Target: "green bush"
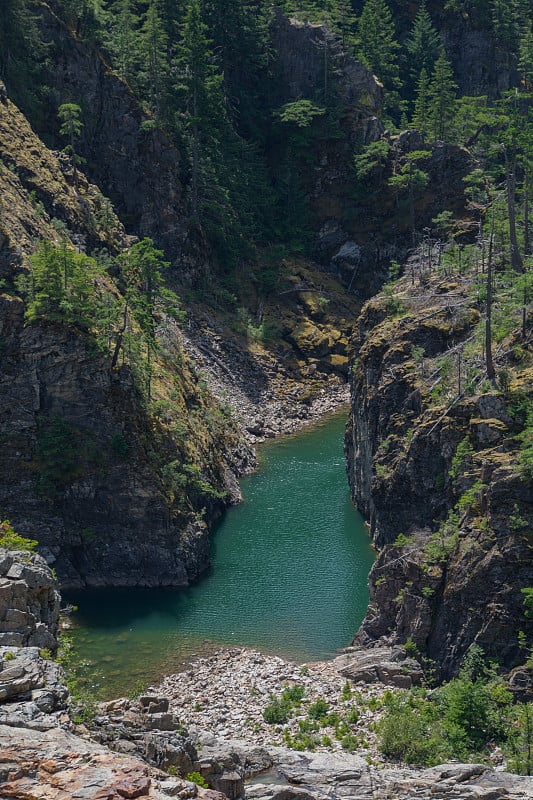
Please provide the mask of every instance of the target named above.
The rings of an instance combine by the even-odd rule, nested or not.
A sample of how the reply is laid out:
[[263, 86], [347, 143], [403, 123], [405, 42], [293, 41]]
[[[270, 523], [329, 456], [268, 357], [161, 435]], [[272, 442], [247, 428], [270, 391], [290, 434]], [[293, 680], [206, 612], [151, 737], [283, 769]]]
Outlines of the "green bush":
[[377, 726], [382, 753], [389, 758], [410, 764], [433, 765], [445, 759], [448, 755], [443, 737], [439, 733], [435, 720], [435, 711], [430, 702], [422, 698], [394, 696], [389, 702], [384, 716]]
[[329, 709], [329, 704], [322, 698], [318, 698], [314, 703], [309, 706], [308, 712], [309, 716], [313, 719], [318, 720], [324, 717], [327, 713]]
[[463, 472], [465, 464], [469, 461], [474, 451], [468, 436], [466, 436], [457, 446], [454, 456], [453, 456], [449, 472], [451, 478], [454, 480]]
[[433, 765], [451, 757], [464, 760], [482, 757], [490, 744], [497, 743], [504, 745], [513, 733], [512, 721], [512, 695], [501, 679], [497, 677], [493, 666], [486, 664], [482, 649], [472, 645], [458, 677], [434, 691], [429, 698], [417, 690], [401, 695], [397, 694], [389, 696], [386, 703], [386, 711], [378, 726], [382, 752], [388, 757], [410, 764]]
[[208, 788], [208, 784], [203, 776], [198, 771], [194, 771], [187, 774], [185, 780], [189, 781], [194, 783], [202, 788]]
[[277, 698], [273, 697], [263, 712], [263, 719], [269, 724], [283, 724], [287, 722], [291, 715], [292, 709], [290, 705]]
[[7, 519], [0, 523], [0, 548], [4, 548], [10, 550], [17, 550], [31, 552], [35, 550], [38, 545], [38, 541], [21, 536], [15, 532], [11, 524]]

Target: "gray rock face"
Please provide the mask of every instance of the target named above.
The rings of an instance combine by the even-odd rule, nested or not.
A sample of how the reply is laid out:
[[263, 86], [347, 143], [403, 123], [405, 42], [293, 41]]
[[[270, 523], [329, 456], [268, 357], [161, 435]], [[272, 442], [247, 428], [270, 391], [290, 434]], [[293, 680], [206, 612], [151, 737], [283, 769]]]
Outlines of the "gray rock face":
[[[531, 585], [531, 551], [524, 536], [517, 535], [510, 522], [517, 506], [527, 518], [531, 504], [531, 485], [521, 479], [515, 466], [517, 458], [516, 442], [512, 440], [513, 425], [504, 395], [496, 391], [477, 397], [464, 397], [449, 406], [435, 407], [415, 366], [413, 348], [423, 348], [428, 370], [432, 361], [468, 336], [478, 314], [464, 309], [461, 318], [443, 297], [428, 308], [424, 301], [402, 319], [388, 318], [381, 299], [369, 302], [361, 315], [357, 349], [358, 363], [352, 379], [352, 414], [346, 441], [348, 473], [354, 499], [369, 520], [371, 536], [380, 552], [370, 575], [370, 606], [354, 643], [367, 647], [378, 642], [403, 644], [410, 636], [421, 652], [436, 662], [443, 680], [456, 674], [467, 649], [475, 642], [508, 669], [521, 663], [525, 657], [518, 645], [518, 630], [531, 631], [531, 621], [524, 616], [521, 587]], [[431, 561], [425, 548], [432, 535], [476, 479], [481, 485], [474, 510], [457, 516], [456, 539], [448, 543], [452, 550], [442, 561]], [[458, 445], [468, 436], [473, 449], [472, 457], [455, 479], [449, 474]], [[415, 291], [405, 279], [405, 297]]]
[[60, 598], [55, 579], [43, 558], [35, 553], [17, 552], [0, 549], [0, 646], [28, 647], [45, 648], [54, 651], [57, 647], [58, 621]]
[[[143, 112], [137, 100], [128, 87], [112, 71], [95, 49], [87, 46], [67, 30], [45, 3], [38, 8], [44, 40], [53, 43], [48, 54], [53, 63], [54, 86], [62, 103], [74, 97], [84, 111], [84, 126], [78, 143], [79, 153], [86, 161], [86, 169], [92, 179], [113, 202], [121, 218], [126, 221], [128, 230], [140, 236], [151, 236], [180, 269], [182, 279], [186, 278], [189, 270], [195, 271], [205, 256], [206, 244], [198, 233], [192, 237], [185, 196], [180, 178], [180, 155], [169, 139]], [[193, 244], [199, 237], [203, 255]]]
[[14, 648], [0, 647], [0, 724], [46, 729], [57, 724], [56, 719], [43, 720], [43, 715], [50, 715], [67, 707], [68, 693], [63, 683], [62, 669], [56, 663], [42, 658], [39, 649], [34, 647]]
[[[401, 768], [375, 770], [358, 754], [297, 752], [281, 748], [266, 748], [262, 758], [263, 770], [259, 771], [260, 764], [255, 754], [247, 753], [245, 742], [236, 742], [231, 745], [212, 743], [205, 756], [211, 762], [222, 763], [243, 776], [245, 763], [251, 757], [258, 772], [248, 771], [248, 777], [256, 776], [253, 781], [244, 783], [246, 800], [322, 800], [327, 797], [334, 797], [340, 800], [374, 800], [379, 797], [389, 800], [432, 800], [436, 798], [460, 800], [519, 800], [533, 797], [533, 779], [494, 771], [484, 765], [462, 764], [449, 764], [423, 770]], [[260, 781], [263, 773], [266, 781]]]
[[388, 685], [408, 689], [421, 683], [423, 676], [421, 668], [416, 660], [407, 657], [403, 648], [377, 647], [372, 647], [359, 651], [348, 648], [345, 653], [336, 659], [340, 673], [354, 682], [373, 683], [378, 682]]

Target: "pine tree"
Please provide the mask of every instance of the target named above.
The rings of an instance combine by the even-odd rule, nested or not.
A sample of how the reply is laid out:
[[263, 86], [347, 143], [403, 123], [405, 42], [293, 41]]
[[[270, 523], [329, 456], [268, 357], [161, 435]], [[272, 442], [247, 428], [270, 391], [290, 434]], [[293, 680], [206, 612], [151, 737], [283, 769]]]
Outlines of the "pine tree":
[[326, 14], [325, 21], [339, 36], [342, 46], [344, 50], [353, 50], [356, 41], [355, 34], [355, 26], [356, 18], [350, 0], [327, 0], [325, 12]]
[[35, 110], [40, 101], [42, 70], [46, 55], [46, 46], [37, 25], [34, 6], [29, 0], [2, 0], [0, 15], [0, 79], [5, 82], [7, 90], [12, 99], [28, 113]]
[[204, 0], [202, 7], [203, 18], [208, 30], [208, 36], [217, 55], [217, 61], [224, 78], [224, 89], [228, 99], [228, 110], [238, 130], [259, 140], [263, 138], [266, 121], [264, 97], [269, 77], [268, 64], [270, 59], [268, 34], [269, 8], [267, 4], [258, 4], [252, 0]]
[[436, 63], [429, 88], [429, 128], [434, 140], [450, 141], [453, 131], [457, 83], [454, 82], [453, 70], [443, 48]]
[[417, 84], [417, 88], [412, 121], [412, 126], [420, 131], [424, 138], [428, 136], [430, 121], [430, 110], [429, 77], [425, 68], [422, 68]]
[[80, 118], [81, 113], [81, 109], [79, 105], [72, 103], [65, 103], [60, 106], [58, 110], [58, 117], [61, 123], [59, 134], [68, 138], [68, 144], [65, 150], [71, 157], [74, 170], [74, 179], [77, 188], [78, 184], [77, 164], [82, 160], [76, 153], [75, 143], [79, 139], [83, 123]]
[[391, 113], [393, 117], [399, 118], [402, 104], [399, 93], [402, 84], [399, 75], [398, 57], [399, 45], [396, 39], [395, 29], [392, 15], [388, 6], [386, 0], [366, 0], [359, 20], [357, 32], [358, 36], [358, 55], [365, 64], [378, 78], [383, 84], [385, 91], [385, 110]]
[[519, 70], [522, 90], [528, 92], [533, 91], [533, 31], [530, 29], [524, 32], [520, 41]]
[[531, 14], [528, 2], [523, 0], [491, 0], [491, 9], [492, 25], [495, 37], [507, 52], [517, 53], [519, 49], [519, 44], [521, 37], [524, 32]]
[[162, 121], [167, 108], [167, 99], [169, 72], [168, 45], [168, 37], [163, 22], [159, 6], [159, 0], [150, 0], [150, 2], [141, 31], [140, 46], [140, 53], [141, 59], [145, 66], [140, 77], [144, 91], [144, 95], [147, 99], [156, 122]]
[[441, 43], [439, 34], [433, 25], [425, 4], [424, 0], [420, 6], [411, 31], [404, 45], [406, 53], [405, 63], [409, 78], [408, 91], [412, 95], [421, 73], [424, 69], [427, 75], [431, 75], [438, 56]]
[[220, 138], [220, 126], [225, 117], [225, 107], [222, 92], [222, 76], [214, 65], [211, 44], [207, 34], [207, 27], [203, 20], [199, 0], [191, 0], [187, 9], [178, 61], [180, 80], [177, 90], [184, 96], [185, 109], [183, 115], [187, 134], [190, 142], [191, 158], [191, 201], [193, 215], [198, 216], [200, 211], [200, 201], [202, 164], [207, 163], [209, 155], [218, 145]]
[[121, 78], [131, 85], [136, 87], [139, 62], [139, 38], [138, 34], [139, 18], [133, 11], [132, 0], [116, 0], [109, 9], [110, 24], [104, 35], [104, 40], [113, 58], [114, 65]]

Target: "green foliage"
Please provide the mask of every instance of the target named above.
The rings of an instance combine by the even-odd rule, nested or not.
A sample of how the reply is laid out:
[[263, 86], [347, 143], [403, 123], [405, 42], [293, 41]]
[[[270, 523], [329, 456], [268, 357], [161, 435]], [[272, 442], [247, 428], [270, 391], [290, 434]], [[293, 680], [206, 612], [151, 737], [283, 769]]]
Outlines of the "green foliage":
[[288, 730], [284, 730], [283, 739], [286, 745], [291, 748], [298, 751], [314, 751], [321, 742], [321, 738], [317, 735], [318, 727], [317, 723], [311, 723], [306, 720], [298, 720], [298, 731], [292, 737]]
[[3, 0], [0, 16], [0, 78], [5, 84], [10, 97], [27, 113], [41, 117], [43, 103], [46, 93], [44, 78], [48, 46], [44, 40], [38, 24], [37, 10], [32, 0]]
[[341, 695], [341, 699], [345, 701], [351, 699], [352, 695], [352, 691], [350, 681], [347, 679], [343, 687]]
[[5, 520], [0, 523], [0, 548], [4, 548], [10, 550], [33, 552], [38, 545], [38, 541], [24, 537], [15, 532], [12, 525], [8, 520]]
[[428, 110], [429, 130], [434, 140], [450, 141], [452, 137], [455, 108], [456, 91], [457, 85], [454, 80], [452, 67], [443, 48], [435, 64], [428, 90]]
[[465, 465], [468, 464], [474, 452], [473, 447], [468, 436], [466, 436], [457, 446], [454, 456], [453, 456], [449, 472], [450, 477], [455, 480], [463, 473]]
[[194, 771], [189, 773], [185, 776], [185, 780], [192, 782], [201, 787], [205, 789], [209, 788], [207, 782], [200, 772], [196, 772], [198, 771]]
[[318, 720], [324, 717], [327, 713], [329, 709], [329, 704], [322, 698], [318, 698], [315, 702], [309, 706], [308, 711], [309, 716], [313, 719]]
[[389, 143], [383, 139], [369, 144], [364, 148], [363, 152], [356, 155], [354, 160], [356, 175], [359, 180], [365, 180], [372, 174], [376, 174], [384, 169], [387, 164], [391, 148]]
[[26, 299], [26, 321], [33, 324], [41, 319], [64, 323], [92, 336], [98, 349], [109, 348], [112, 331], [118, 320], [117, 296], [105, 287], [105, 271], [94, 259], [74, 251], [64, 240], [59, 248], [43, 240], [30, 260], [30, 274], [19, 278], [18, 287]]
[[529, 480], [533, 480], [533, 408], [531, 405], [528, 410], [526, 421], [523, 431], [519, 435], [520, 446], [519, 459], [519, 464], [523, 478]]
[[429, 765], [440, 763], [452, 757], [465, 760], [481, 756], [491, 743], [497, 742], [503, 745], [512, 738], [512, 695], [495, 673], [493, 667], [486, 665], [481, 648], [475, 645], [470, 648], [458, 677], [436, 690], [429, 696], [417, 690], [402, 694], [394, 694], [387, 701], [385, 714], [378, 726], [382, 752], [390, 757], [407, 763]]
[[440, 44], [440, 37], [433, 25], [424, 1], [420, 5], [410, 33], [404, 44], [405, 52], [404, 59], [409, 77], [408, 91], [410, 90], [412, 96], [415, 85], [420, 82], [421, 74], [430, 75], [433, 71], [435, 63], [439, 54]]
[[409, 636], [403, 645], [405, 651], [408, 656], [412, 657], [416, 657], [419, 651], [417, 646], [411, 637]]
[[405, 763], [430, 765], [440, 763], [447, 758], [448, 752], [436, 719], [436, 710], [423, 695], [413, 694], [406, 696], [396, 694], [389, 698], [384, 716], [378, 725], [378, 732], [381, 750], [385, 756]]
[[401, 84], [398, 61], [398, 55], [400, 47], [397, 41], [394, 21], [389, 7], [386, 0], [366, 0], [359, 18], [357, 30], [358, 42], [358, 56], [383, 84], [385, 89], [385, 109], [395, 120], [399, 119], [402, 107], [399, 91]]
[[403, 533], [399, 533], [393, 543], [393, 546], [398, 547], [404, 547], [410, 545], [413, 541], [412, 537], [408, 537]]
[[526, 618], [533, 619], [533, 587], [526, 587], [521, 589], [521, 591], [524, 596], [524, 601], [523, 599], [524, 607], [524, 614]]
[[130, 447], [125, 437], [121, 433], [117, 432], [113, 436], [111, 442], [111, 447], [113, 452], [117, 458], [121, 460], [127, 458], [130, 451]]
[[309, 127], [315, 117], [324, 115], [325, 109], [318, 106], [310, 100], [303, 99], [285, 104], [277, 113], [281, 122], [295, 126], [300, 129]]
[[270, 702], [263, 711], [263, 719], [269, 724], [282, 724], [288, 721], [291, 715], [292, 708], [290, 704], [284, 703], [281, 699], [273, 697]]
[[427, 564], [433, 564], [444, 563], [454, 551], [456, 549], [458, 541], [459, 516], [455, 510], [451, 510], [448, 514], [447, 518], [439, 525], [437, 532], [431, 535], [424, 547], [424, 551]]
[[266, 722], [270, 724], [283, 724], [292, 716], [294, 708], [300, 705], [305, 693], [304, 687], [298, 684], [294, 684], [283, 691], [280, 697], [272, 696], [268, 705], [263, 712], [263, 717]]
[[97, 697], [84, 683], [80, 676], [81, 661], [71, 636], [67, 632], [62, 631], [60, 637], [56, 660], [64, 670], [66, 680], [65, 681], [71, 699], [70, 718], [76, 724], [91, 724], [97, 712]]

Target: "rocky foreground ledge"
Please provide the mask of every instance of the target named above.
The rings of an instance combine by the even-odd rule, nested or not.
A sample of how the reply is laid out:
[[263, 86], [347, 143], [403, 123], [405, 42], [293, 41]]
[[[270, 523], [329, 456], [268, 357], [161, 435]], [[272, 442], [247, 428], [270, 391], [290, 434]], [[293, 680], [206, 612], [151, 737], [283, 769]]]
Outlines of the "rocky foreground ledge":
[[[272, 695], [296, 683], [304, 688], [307, 705], [320, 697], [338, 712], [357, 702], [362, 730], [368, 722], [385, 687], [362, 682], [349, 692], [343, 688], [348, 674], [354, 680], [379, 678], [393, 685], [418, 679], [407, 661], [393, 651], [361, 655], [350, 651], [335, 661], [301, 666], [253, 651], [227, 649], [191, 664], [183, 673], [166, 678], [161, 686], [137, 700], [122, 699], [103, 704], [90, 726], [73, 724], [70, 713], [71, 701], [60, 668], [35, 646], [28, 646], [35, 631], [52, 645], [56, 643], [57, 615], [52, 576], [41, 557], [0, 551], [0, 563], [10, 564], [0, 577], [0, 624], [3, 645], [0, 649], [0, 798], [23, 798], [27, 800], [120, 800], [124, 798], [226, 800], [318, 800], [334, 798], [341, 800], [451, 800], [455, 798], [491, 800], [526, 800], [533, 797], [533, 780], [473, 764], [451, 764], [424, 770], [403, 769], [379, 762], [371, 738], [360, 752], [351, 753], [321, 746], [313, 752], [299, 752], [281, 745], [282, 730], [265, 724], [261, 714]], [[200, 773], [210, 788], [204, 789], [186, 778], [192, 772]]]

